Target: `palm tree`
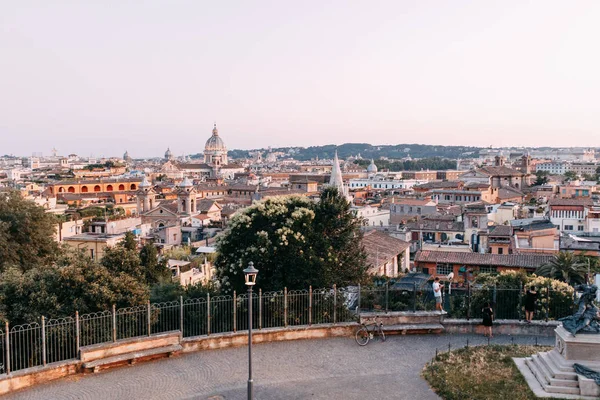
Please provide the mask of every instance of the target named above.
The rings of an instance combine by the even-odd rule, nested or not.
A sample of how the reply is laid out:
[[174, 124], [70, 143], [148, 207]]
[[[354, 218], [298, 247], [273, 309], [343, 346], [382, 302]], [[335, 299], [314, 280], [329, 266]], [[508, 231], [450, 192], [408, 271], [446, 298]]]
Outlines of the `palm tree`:
[[587, 270], [587, 266], [580, 261], [572, 252], [560, 252], [549, 262], [537, 268], [536, 275], [560, 280], [570, 285], [584, 282], [584, 276]]

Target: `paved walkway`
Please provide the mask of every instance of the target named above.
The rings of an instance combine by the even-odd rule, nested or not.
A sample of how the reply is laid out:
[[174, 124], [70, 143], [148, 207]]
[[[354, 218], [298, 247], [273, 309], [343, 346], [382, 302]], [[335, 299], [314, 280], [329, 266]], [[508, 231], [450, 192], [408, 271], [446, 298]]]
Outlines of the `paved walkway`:
[[[425, 363], [434, 356], [436, 348], [446, 351], [450, 342], [452, 348], [463, 347], [468, 339], [470, 345], [488, 343], [486, 338], [470, 335], [422, 335], [418, 336], [391, 336], [385, 343], [373, 342], [364, 347], [359, 347], [352, 338], [340, 338], [259, 344], [254, 346], [254, 366], [255, 400], [293, 399], [417, 399], [421, 400], [440, 399], [420, 376], [420, 372]], [[27, 389], [2, 398], [13, 400], [55, 400], [72, 399], [107, 400], [130, 399], [184, 399], [191, 400], [220, 399], [233, 400], [246, 398], [247, 366], [247, 347], [193, 353], [171, 358], [117, 368], [91, 375], [78, 375]], [[515, 343], [535, 344], [535, 337], [514, 337]], [[510, 336], [500, 336], [492, 339], [492, 343], [502, 344], [511, 343]], [[554, 345], [554, 338], [540, 338], [539, 344]]]

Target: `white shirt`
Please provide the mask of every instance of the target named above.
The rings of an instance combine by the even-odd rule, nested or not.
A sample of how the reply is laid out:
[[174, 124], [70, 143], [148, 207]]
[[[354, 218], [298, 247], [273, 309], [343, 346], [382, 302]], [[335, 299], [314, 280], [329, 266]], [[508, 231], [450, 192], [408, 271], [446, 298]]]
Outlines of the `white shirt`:
[[442, 295], [440, 287], [440, 285], [438, 282], [434, 282], [432, 286], [432, 287], [434, 291], [434, 296], [437, 297], [441, 297]]

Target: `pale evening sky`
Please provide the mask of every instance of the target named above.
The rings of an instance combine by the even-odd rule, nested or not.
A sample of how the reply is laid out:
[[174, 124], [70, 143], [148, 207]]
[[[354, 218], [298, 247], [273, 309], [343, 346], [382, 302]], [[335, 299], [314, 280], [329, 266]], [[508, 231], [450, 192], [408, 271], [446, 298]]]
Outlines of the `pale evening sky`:
[[228, 148], [251, 148], [271, 146], [338, 144], [355, 141], [376, 144], [414, 143], [514, 146], [600, 146], [600, 1], [508, 1], [455, 0], [333, 1], [120, 1], [1, 0], [0, 9], [0, 154], [28, 155], [57, 148], [61, 154], [121, 155], [127, 148], [133, 157], [160, 156], [168, 146], [177, 155], [201, 152], [215, 120]]

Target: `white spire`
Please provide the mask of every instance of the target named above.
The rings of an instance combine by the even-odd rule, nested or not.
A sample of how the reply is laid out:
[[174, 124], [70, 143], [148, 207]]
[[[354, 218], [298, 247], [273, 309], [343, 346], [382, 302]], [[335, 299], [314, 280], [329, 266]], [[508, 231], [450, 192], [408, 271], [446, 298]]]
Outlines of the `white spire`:
[[150, 182], [148, 180], [146, 174], [145, 176], [144, 174], [143, 179], [139, 186], [141, 188], [146, 188], [151, 186]]
[[336, 150], [333, 163], [332, 170], [329, 183], [329, 186], [336, 187], [341, 195], [346, 196], [346, 188], [344, 187], [342, 173], [339, 163], [338, 155]]
[[184, 179], [181, 184], [180, 187], [192, 187], [193, 185], [193, 183], [189, 180], [187, 176], [185, 176]]

